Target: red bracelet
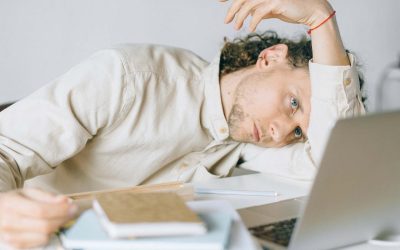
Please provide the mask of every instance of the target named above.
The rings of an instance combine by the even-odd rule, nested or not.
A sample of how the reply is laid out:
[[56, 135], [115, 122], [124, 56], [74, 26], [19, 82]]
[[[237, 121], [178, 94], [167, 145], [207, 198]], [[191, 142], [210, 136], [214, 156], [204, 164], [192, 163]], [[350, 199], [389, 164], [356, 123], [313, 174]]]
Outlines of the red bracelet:
[[310, 35], [312, 31], [318, 28], [328, 21], [330, 19], [335, 15], [336, 11], [333, 11], [329, 16], [318, 25], [316, 27], [312, 28], [311, 28], [306, 32]]

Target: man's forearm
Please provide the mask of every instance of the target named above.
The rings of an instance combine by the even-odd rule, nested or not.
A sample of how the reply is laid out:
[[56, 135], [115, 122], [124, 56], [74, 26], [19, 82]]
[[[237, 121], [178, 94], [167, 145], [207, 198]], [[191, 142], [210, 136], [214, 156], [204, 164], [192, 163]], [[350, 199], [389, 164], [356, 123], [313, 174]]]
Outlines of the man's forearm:
[[[313, 62], [319, 64], [341, 66], [350, 64], [349, 60], [341, 39], [340, 34], [336, 20], [335, 16], [334, 16], [311, 32], [312, 46], [313, 58]], [[321, 18], [313, 23], [310, 28], [315, 28], [320, 24], [333, 13], [333, 9], [327, 1], [327, 6], [321, 12]]]

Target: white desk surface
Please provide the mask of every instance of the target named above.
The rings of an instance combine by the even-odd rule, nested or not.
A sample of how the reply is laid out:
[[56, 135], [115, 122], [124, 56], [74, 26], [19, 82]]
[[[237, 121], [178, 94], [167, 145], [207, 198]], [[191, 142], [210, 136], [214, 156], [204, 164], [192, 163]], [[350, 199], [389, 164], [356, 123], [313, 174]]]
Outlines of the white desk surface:
[[274, 191], [278, 193], [278, 196], [253, 196], [231, 195], [199, 194], [194, 195], [196, 200], [213, 199], [223, 199], [227, 200], [237, 209], [253, 206], [266, 204], [307, 195], [311, 186], [311, 182], [295, 181], [290, 179], [259, 173], [251, 174], [219, 179], [215, 179], [203, 182], [198, 182], [194, 183], [194, 187], [203, 187], [219, 189], [245, 190], [248, 191]]
[[[307, 195], [313, 183], [300, 181], [296, 181], [281, 177], [259, 173], [254, 174], [243, 175], [220, 179], [216, 179], [203, 182], [194, 183], [194, 187], [203, 187], [219, 189], [229, 189], [252, 190], [274, 191], [279, 193], [277, 197], [259, 196], [224, 195], [210, 195], [201, 194], [195, 196], [196, 201], [197, 200], [223, 199], [228, 201], [237, 209], [253, 206], [271, 203], [279, 201]], [[400, 249], [400, 245], [392, 246], [380, 246], [367, 244], [363, 244], [345, 248], [342, 248], [346, 250], [359, 250], [396, 249]], [[53, 237], [50, 244], [46, 247], [39, 249], [46, 250], [56, 250], [63, 249], [57, 239]]]

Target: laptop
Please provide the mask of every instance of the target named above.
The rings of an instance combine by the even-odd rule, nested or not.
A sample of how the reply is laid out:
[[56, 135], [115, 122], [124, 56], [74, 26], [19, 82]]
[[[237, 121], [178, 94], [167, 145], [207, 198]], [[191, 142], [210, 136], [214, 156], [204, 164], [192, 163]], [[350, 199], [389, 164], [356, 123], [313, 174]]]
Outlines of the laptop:
[[242, 209], [238, 211], [249, 230], [262, 245], [264, 249], [326, 249], [339, 248], [367, 242], [374, 239], [385, 241], [395, 239], [400, 242], [400, 190], [400, 110], [395, 112], [375, 114], [361, 117], [339, 120], [332, 131], [310, 193], [308, 197], [289, 200], [271, 204]]

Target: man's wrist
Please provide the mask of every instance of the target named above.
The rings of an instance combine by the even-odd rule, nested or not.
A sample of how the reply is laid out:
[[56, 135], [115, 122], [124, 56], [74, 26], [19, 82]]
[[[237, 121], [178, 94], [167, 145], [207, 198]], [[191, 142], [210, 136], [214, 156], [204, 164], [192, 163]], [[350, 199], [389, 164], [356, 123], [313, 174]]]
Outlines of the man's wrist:
[[334, 11], [333, 7], [326, 1], [326, 4], [325, 4], [319, 8], [316, 9], [313, 16], [310, 20], [310, 22], [306, 25], [311, 29], [312, 29], [316, 27], [326, 20]]
[[335, 17], [330, 19], [320, 27], [316, 29], [311, 32], [312, 47], [313, 53], [313, 61], [320, 64], [340, 66], [346, 65], [350, 64], [347, 54], [345, 50], [341, 39], [340, 34]]
[[319, 24], [318, 25], [314, 27], [309, 29], [307, 33], [308, 33], [310, 36], [312, 31], [317, 29], [321, 26], [323, 25], [331, 19], [333, 18], [336, 12], [337, 11], [333, 11], [328, 17]]

